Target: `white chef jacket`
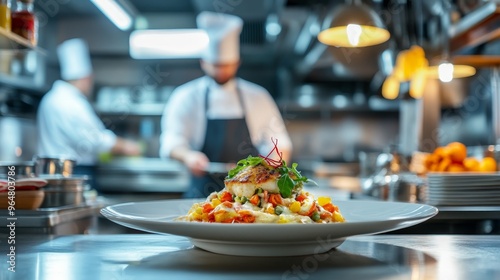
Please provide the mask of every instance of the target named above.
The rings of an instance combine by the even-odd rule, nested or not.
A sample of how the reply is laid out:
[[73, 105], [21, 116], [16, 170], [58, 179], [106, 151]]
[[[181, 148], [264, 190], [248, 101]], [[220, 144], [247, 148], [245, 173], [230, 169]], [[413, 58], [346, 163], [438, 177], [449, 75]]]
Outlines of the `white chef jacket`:
[[[180, 86], [174, 90], [164, 110], [161, 122], [162, 130], [160, 138], [160, 156], [165, 158], [170, 156], [171, 151], [176, 147], [183, 147], [201, 151], [205, 139], [207, 116], [211, 119], [227, 119], [243, 117], [243, 112], [236, 87], [240, 89], [245, 108], [246, 120], [252, 142], [261, 155], [267, 155], [274, 147], [271, 138], [278, 139], [278, 148], [291, 150], [292, 144], [280, 112], [268, 91], [258, 85], [239, 78], [234, 79], [221, 86], [216, 83], [210, 77], [204, 76]], [[205, 94], [209, 86], [208, 104], [208, 112], [205, 112]]]
[[96, 163], [99, 153], [106, 152], [110, 150], [114, 145], [116, 141], [116, 136], [112, 131], [105, 129], [105, 126], [96, 114], [86, 97], [75, 86], [63, 81], [56, 81], [51, 89], [43, 98], [40, 104], [37, 115], [37, 125], [39, 138], [38, 147], [38, 154], [42, 156], [52, 157], [57, 156], [65, 156], [70, 157], [76, 160], [77, 164], [84, 165], [92, 165]]

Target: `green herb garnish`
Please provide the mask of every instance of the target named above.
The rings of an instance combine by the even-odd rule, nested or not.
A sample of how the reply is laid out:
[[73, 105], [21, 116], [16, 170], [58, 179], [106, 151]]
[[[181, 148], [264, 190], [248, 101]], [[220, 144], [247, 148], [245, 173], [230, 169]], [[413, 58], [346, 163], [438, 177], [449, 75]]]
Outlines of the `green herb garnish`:
[[257, 157], [249, 156], [245, 159], [239, 160], [235, 168], [229, 170], [228, 174], [228, 178], [232, 178], [237, 174], [243, 169], [249, 166], [255, 166], [264, 162], [264, 159], [260, 157]]

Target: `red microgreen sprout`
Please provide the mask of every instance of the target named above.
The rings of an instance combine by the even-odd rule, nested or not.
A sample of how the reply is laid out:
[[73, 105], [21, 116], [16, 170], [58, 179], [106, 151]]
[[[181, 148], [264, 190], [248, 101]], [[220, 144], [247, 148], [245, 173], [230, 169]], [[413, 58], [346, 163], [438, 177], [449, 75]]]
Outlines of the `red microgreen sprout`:
[[[275, 139], [271, 138], [271, 140], [274, 145], [273, 149], [271, 150], [267, 156], [265, 156], [259, 155], [259, 157], [263, 158], [269, 166], [276, 168], [280, 167], [284, 165], [284, 161], [282, 159], [283, 155], [282, 152], [279, 151], [278, 146], [278, 139]], [[273, 153], [274, 152], [278, 155], [279, 159], [280, 160], [276, 160], [270, 157]]]

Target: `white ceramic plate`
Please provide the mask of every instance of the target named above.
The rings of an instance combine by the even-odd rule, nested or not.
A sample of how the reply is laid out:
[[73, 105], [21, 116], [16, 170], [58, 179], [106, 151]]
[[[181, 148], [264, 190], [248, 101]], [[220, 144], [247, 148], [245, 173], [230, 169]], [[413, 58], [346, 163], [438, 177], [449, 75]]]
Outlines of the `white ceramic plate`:
[[183, 199], [146, 202], [127, 203], [110, 206], [101, 209], [102, 215], [114, 222], [127, 227], [154, 233], [180, 235], [188, 237], [195, 246], [215, 253], [245, 256], [283, 256], [302, 255], [322, 253], [338, 246], [349, 236], [385, 232], [408, 227], [422, 222], [437, 214], [438, 209], [430, 205], [396, 202], [368, 201], [334, 201], [348, 222], [343, 223], [321, 224], [229, 224], [174, 221], [178, 216], [185, 215], [193, 203], [201, 200]]
[[334, 201], [348, 222], [343, 223], [321, 224], [227, 224], [174, 221], [178, 216], [185, 215], [193, 203], [201, 200], [169, 200], [118, 204], [101, 209], [101, 213], [107, 218], [123, 226], [154, 233], [179, 235], [189, 237], [194, 246], [216, 253], [246, 256], [284, 256], [301, 255], [322, 253], [338, 246], [349, 236], [380, 233], [408, 227], [422, 222], [436, 215], [439, 210], [430, 205], [395, 202], [363, 201]]

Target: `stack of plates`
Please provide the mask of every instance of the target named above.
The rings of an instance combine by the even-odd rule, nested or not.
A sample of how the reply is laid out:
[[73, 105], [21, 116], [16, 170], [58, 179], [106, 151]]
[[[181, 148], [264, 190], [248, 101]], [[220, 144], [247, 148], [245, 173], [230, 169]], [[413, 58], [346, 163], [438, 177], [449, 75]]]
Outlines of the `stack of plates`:
[[493, 173], [428, 173], [427, 203], [434, 205], [458, 206], [473, 205], [492, 205], [496, 206], [500, 205], [500, 171]]

